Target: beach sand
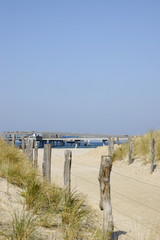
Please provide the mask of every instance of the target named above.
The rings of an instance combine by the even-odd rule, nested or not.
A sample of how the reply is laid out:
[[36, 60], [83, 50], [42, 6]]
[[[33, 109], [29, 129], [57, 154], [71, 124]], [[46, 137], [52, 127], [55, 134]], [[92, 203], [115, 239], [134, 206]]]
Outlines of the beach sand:
[[[144, 165], [142, 161], [136, 160], [130, 165], [128, 165], [127, 159], [125, 160], [117, 161], [113, 163], [111, 175], [111, 197], [114, 222], [115, 228], [114, 230], [115, 240], [135, 239], [136, 240], [160, 240], [160, 164], [158, 164], [153, 174], [150, 174], [150, 164]], [[100, 194], [98, 178], [101, 156], [108, 154], [108, 146], [100, 147], [94, 149], [70, 149], [72, 153], [71, 183], [72, 189], [85, 194], [88, 202], [95, 210], [98, 214], [100, 219], [99, 222], [100, 227], [103, 223], [102, 218], [103, 212], [99, 210], [99, 202]], [[4, 179], [0, 179], [0, 203], [1, 213], [0, 222], [8, 224], [11, 220], [10, 214], [13, 209], [22, 209], [24, 200], [19, 194], [22, 189], [7, 183]], [[63, 186], [64, 153], [65, 149], [57, 149], [53, 148], [52, 151], [51, 174], [51, 182]], [[39, 170], [42, 171], [43, 149], [38, 149], [38, 162]], [[152, 228], [157, 236], [148, 237], [151, 231]], [[49, 234], [44, 231], [50, 231], [46, 229], [47, 230], [41, 230], [42, 235]], [[116, 144], [114, 148], [118, 147]]]
[[[111, 175], [111, 196], [113, 211], [113, 215], [116, 235], [119, 235], [118, 239], [136, 239], [138, 240], [146, 238], [146, 240], [152, 229], [158, 231], [160, 237], [160, 163], [156, 168], [153, 174], [150, 174], [150, 164], [144, 165], [142, 161], [136, 160], [130, 165], [128, 165], [127, 159], [124, 161], [117, 161], [113, 163]], [[72, 189], [81, 192], [85, 194], [90, 205], [97, 210], [98, 213], [101, 217], [100, 224], [103, 224], [102, 217], [103, 212], [99, 210], [99, 185], [98, 178], [101, 156], [108, 154], [108, 146], [100, 147], [94, 149], [68, 149], [72, 151], [72, 158], [71, 181]], [[51, 170], [52, 182], [59, 184], [63, 186], [64, 153], [65, 149], [52, 149], [52, 165]], [[41, 170], [43, 155], [43, 149], [39, 149], [39, 169]], [[153, 239], [155, 240], [160, 238], [154, 236]], [[116, 144], [114, 148], [118, 147]]]

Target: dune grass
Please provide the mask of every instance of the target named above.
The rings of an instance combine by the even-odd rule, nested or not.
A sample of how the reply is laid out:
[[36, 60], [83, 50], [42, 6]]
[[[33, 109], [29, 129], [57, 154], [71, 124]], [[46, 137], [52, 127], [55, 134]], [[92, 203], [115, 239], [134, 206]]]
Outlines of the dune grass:
[[[137, 136], [132, 139], [133, 141], [133, 158], [139, 158], [143, 160], [145, 162], [143, 163], [148, 163], [150, 161], [151, 147], [151, 139], [154, 138], [155, 140], [155, 161], [160, 161], [160, 131], [151, 131], [146, 134], [142, 136]], [[121, 160], [127, 158], [129, 153], [129, 143], [127, 142], [123, 144], [120, 147], [115, 150], [113, 157], [113, 161], [117, 160]]]
[[[37, 170], [33, 169], [32, 163], [28, 161], [23, 153], [17, 149], [12, 147], [0, 139], [0, 176], [7, 179], [8, 182], [15, 184], [23, 189], [22, 195], [25, 199], [26, 206], [26, 210], [21, 213], [13, 213], [13, 218], [12, 225], [8, 232], [4, 233], [5, 239], [18, 240], [31, 240], [36, 239], [34, 235], [36, 227], [39, 226], [52, 229], [57, 229], [62, 231], [63, 239], [68, 240], [111, 240], [104, 236], [103, 231], [98, 228], [95, 219], [97, 217], [92, 209], [86, 203], [85, 197], [81, 194], [74, 192], [72, 192], [66, 200], [65, 195], [65, 191], [61, 188], [52, 184], [52, 185], [47, 182], [44, 182]], [[154, 137], [156, 142], [155, 149], [156, 147], [156, 159], [160, 160], [160, 132], [151, 132], [141, 137], [135, 137], [133, 140], [133, 154], [136, 156], [143, 156], [146, 160], [150, 151], [149, 149], [151, 138]], [[116, 150], [114, 154], [114, 159], [124, 159], [128, 154], [128, 143], [125, 143]], [[151, 240], [152, 237], [144, 239]]]
[[26, 162], [26, 158], [23, 153], [18, 150], [19, 149], [14, 148], [7, 144], [2, 140], [0, 140], [0, 176], [6, 178], [9, 183], [15, 184], [20, 187], [24, 188], [28, 180], [32, 181], [36, 179], [38, 177], [38, 173], [32, 166], [31, 162], [27, 161]]
[[[37, 224], [42, 227], [49, 228], [55, 228], [59, 227], [62, 231], [64, 237], [63, 238], [67, 240], [80, 239], [84, 236], [86, 237], [83, 239], [90, 239], [88, 238], [93, 232], [93, 228], [95, 228], [93, 220], [93, 212], [87, 204], [84, 196], [75, 192], [71, 193], [66, 201], [65, 195], [65, 191], [59, 187], [44, 181], [38, 171], [34, 169], [31, 162], [27, 160], [24, 154], [18, 149], [14, 148], [7, 144], [2, 140], [0, 140], [0, 176], [7, 179], [8, 182], [15, 184], [23, 189], [21, 194], [25, 198], [26, 210], [30, 211], [38, 216]], [[24, 234], [26, 226], [30, 227], [28, 223], [32, 223], [32, 219], [28, 217], [29, 216], [23, 213], [20, 215], [14, 214], [12, 230], [13, 237], [8, 239], [18, 240], [22, 239], [26, 240], [30, 240], [32, 234], [26, 235], [22, 238], [20, 237], [16, 237], [16, 235]]]
[[7, 236], [9, 239], [18, 240], [34, 240], [35, 238], [35, 227], [36, 229], [35, 221], [35, 217], [31, 214], [24, 211], [20, 212], [22, 213], [16, 212], [14, 212], [13, 217], [13, 219], [11, 229]]
[[82, 238], [80, 239], [85, 239], [86, 234], [89, 230], [89, 228], [93, 223], [92, 219], [93, 217], [93, 213], [90, 207], [87, 205], [86, 204], [84, 197], [82, 194], [78, 194], [75, 192], [74, 192], [70, 194], [70, 195], [64, 203], [62, 207], [62, 221], [64, 229], [65, 235], [65, 239], [68, 240], [72, 240]]

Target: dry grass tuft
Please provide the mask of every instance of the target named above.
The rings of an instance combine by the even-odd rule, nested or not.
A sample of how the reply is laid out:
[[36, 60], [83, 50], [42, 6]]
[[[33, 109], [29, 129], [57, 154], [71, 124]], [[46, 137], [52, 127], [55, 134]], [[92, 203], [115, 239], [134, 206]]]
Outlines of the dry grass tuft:
[[36, 219], [35, 218], [32, 214], [28, 213], [27, 214], [24, 210], [20, 213], [21, 212], [14, 212], [12, 218], [12, 222], [11, 227], [7, 228], [5, 232], [1, 233], [4, 238], [4, 239], [13, 240], [34, 240], [35, 238], [35, 227], [36, 227], [35, 223]]
[[62, 206], [62, 212], [61, 212], [63, 227], [65, 235], [65, 238], [66, 240], [83, 239], [87, 232], [89, 232], [89, 226], [91, 223], [92, 219], [91, 215], [92, 213], [91, 209], [86, 203], [85, 197], [81, 194], [77, 194], [76, 192], [72, 192], [68, 197], [66, 201], [65, 200]]
[[[155, 161], [160, 161], [160, 131], [151, 131], [146, 134], [142, 136], [134, 137], [133, 140], [133, 157], [142, 159], [145, 162], [143, 163], [147, 163], [150, 161], [151, 147], [151, 139], [154, 138], [155, 140]], [[116, 150], [115, 151], [113, 157], [113, 161], [117, 160], [121, 160], [127, 157], [128, 157], [129, 151], [129, 146], [128, 142], [127, 142], [123, 144]]]
[[25, 156], [22, 152], [15, 148], [14, 148], [7, 144], [2, 140], [0, 140], [0, 176], [7, 179], [7, 181], [20, 187], [24, 187], [26, 182], [30, 179], [30, 181], [34, 181], [38, 176], [38, 174], [36, 170], [32, 167], [32, 163], [28, 161], [26, 161], [26, 157]]

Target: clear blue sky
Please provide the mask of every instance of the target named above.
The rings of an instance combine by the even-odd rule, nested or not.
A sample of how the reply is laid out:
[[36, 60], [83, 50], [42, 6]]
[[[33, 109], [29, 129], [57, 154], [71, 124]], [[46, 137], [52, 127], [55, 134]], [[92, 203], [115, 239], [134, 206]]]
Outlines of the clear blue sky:
[[28, 130], [63, 131], [94, 133], [123, 134], [141, 134], [152, 129], [160, 129], [160, 0], [136, 0], [132, 1], [126, 0], [49, 0], [0, 0], [0, 131], [11, 130]]

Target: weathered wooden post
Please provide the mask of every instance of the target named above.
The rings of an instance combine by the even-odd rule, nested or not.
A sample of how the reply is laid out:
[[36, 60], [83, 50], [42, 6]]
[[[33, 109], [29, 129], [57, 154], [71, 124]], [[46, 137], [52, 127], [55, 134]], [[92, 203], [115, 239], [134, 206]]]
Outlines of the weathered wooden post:
[[22, 149], [25, 154], [25, 139], [23, 134], [22, 136], [22, 140], [21, 138], [22, 142]]
[[49, 182], [51, 182], [51, 153], [52, 147], [51, 149], [51, 144], [44, 144], [44, 153], [42, 166], [43, 174], [43, 178]]
[[64, 154], [65, 156], [64, 171], [64, 187], [66, 191], [66, 201], [69, 196], [71, 191], [71, 172], [72, 156], [72, 151], [68, 150], [66, 150]]
[[27, 136], [26, 141], [26, 155], [28, 158], [29, 145], [29, 138]]
[[117, 145], [121, 144], [119, 142], [119, 137], [117, 137]]
[[108, 137], [108, 155], [111, 156], [112, 156], [112, 142], [111, 137]]
[[105, 236], [107, 240], [111, 239], [111, 237], [114, 227], [112, 212], [111, 200], [110, 191], [110, 176], [112, 165], [112, 157], [110, 156], [101, 156], [101, 163], [99, 173], [99, 178], [98, 178], [100, 186], [100, 202], [99, 206], [102, 211], [103, 209], [103, 228]]
[[31, 138], [27, 138], [26, 141], [26, 155], [29, 160], [33, 161], [33, 139]]
[[29, 158], [32, 162], [33, 160], [33, 139], [31, 137], [29, 140]]
[[113, 157], [114, 150], [114, 146], [115, 140], [113, 136], [112, 141], [112, 155]]
[[114, 136], [113, 138], [109, 137], [108, 138], [108, 155], [112, 157], [114, 152]]
[[133, 163], [132, 162], [132, 154], [133, 148], [132, 144], [132, 140], [129, 136], [128, 140], [129, 144], [129, 164]]
[[16, 146], [15, 145], [15, 134], [12, 134], [12, 147]]
[[154, 166], [155, 152], [155, 140], [154, 137], [151, 141], [151, 166], [150, 173], [152, 174], [154, 170]]
[[34, 142], [34, 167], [37, 168], [38, 166], [38, 145], [36, 139]]

